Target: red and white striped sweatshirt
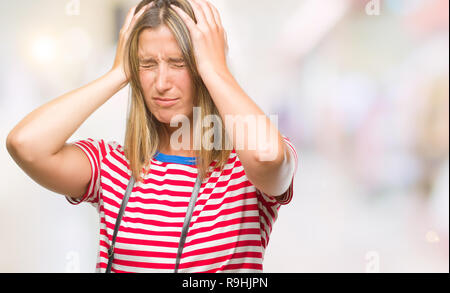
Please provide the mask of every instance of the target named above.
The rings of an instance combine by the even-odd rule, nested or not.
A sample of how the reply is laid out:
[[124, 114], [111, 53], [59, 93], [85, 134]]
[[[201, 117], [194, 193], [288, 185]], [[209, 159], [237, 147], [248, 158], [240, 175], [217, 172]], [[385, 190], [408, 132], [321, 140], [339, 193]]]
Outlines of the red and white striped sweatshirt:
[[[203, 181], [193, 213], [179, 267], [179, 273], [204, 272], [221, 272], [234, 273], [238, 272], [257, 273], [263, 271], [263, 258], [280, 206], [288, 204], [292, 200], [294, 178], [282, 199], [277, 200], [259, 191], [248, 179], [236, 152], [233, 150], [223, 171], [215, 170], [209, 178]], [[190, 198], [198, 173], [194, 158], [168, 155], [157, 153], [151, 163], [151, 173], [143, 177], [144, 181], [135, 184], [123, 217], [117, 237], [112, 272], [149, 272], [168, 273], [174, 271], [178, 246], [185, 217]], [[88, 158], [91, 165], [92, 174], [88, 190], [81, 200], [75, 200], [66, 195], [67, 200], [74, 205], [86, 202], [96, 207], [100, 217], [100, 238], [96, 272], [105, 272], [108, 261], [107, 251], [111, 242], [117, 215], [131, 175], [128, 161], [124, 154], [122, 146], [113, 141], [107, 143], [103, 140], [87, 139], [73, 143], [82, 149]], [[295, 172], [297, 171], [298, 159], [295, 148], [288, 138], [283, 136], [285, 142], [295, 159]]]

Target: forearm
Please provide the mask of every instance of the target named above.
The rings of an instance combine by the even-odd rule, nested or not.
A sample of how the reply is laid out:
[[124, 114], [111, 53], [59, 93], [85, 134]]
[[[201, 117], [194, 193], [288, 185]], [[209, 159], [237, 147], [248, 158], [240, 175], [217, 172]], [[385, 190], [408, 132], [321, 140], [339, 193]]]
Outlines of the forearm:
[[117, 92], [127, 84], [126, 79], [121, 71], [113, 70], [98, 79], [80, 88], [65, 94], [51, 101], [35, 110], [29, 114], [13, 128], [8, 137], [7, 144], [13, 148], [28, 160], [38, 157], [56, 154], [63, 147], [65, 143], [82, 124], [91, 115]]
[[[234, 148], [243, 162], [265, 161], [280, 164], [284, 159], [284, 145], [282, 137], [277, 128], [267, 116], [249, 96], [244, 92], [230, 72], [226, 71], [222, 71], [218, 74], [205, 74], [204, 82], [208, 89], [223, 121], [226, 132], [232, 140], [232, 144]], [[235, 123], [227, 123], [227, 121], [232, 121]]]
[[[269, 195], [278, 196], [287, 190], [291, 182], [295, 164], [294, 158], [289, 151], [278, 129], [250, 97], [248, 97], [231, 74], [224, 69], [220, 75], [208, 74], [204, 81], [211, 95], [224, 123], [226, 131], [229, 136], [233, 135], [233, 145], [249, 179], [257, 188]], [[238, 124], [227, 124], [225, 121], [228, 117], [235, 118], [240, 116], [245, 118]], [[243, 134], [237, 135], [241, 129], [245, 130]], [[252, 121], [256, 121], [256, 127], [251, 125]], [[257, 148], [249, 148], [253, 144]], [[266, 147], [270, 148], [267, 150], [262, 150]]]

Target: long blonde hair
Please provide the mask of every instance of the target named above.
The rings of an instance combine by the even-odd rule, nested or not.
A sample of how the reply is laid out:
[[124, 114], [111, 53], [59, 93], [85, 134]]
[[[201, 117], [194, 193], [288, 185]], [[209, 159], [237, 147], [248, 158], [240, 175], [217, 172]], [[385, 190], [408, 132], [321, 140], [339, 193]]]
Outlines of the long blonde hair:
[[[125, 63], [128, 67], [131, 90], [131, 101], [128, 114], [126, 129], [124, 148], [125, 155], [130, 162], [130, 168], [133, 176], [137, 182], [143, 181], [141, 173], [146, 174], [150, 173], [150, 162], [160, 147], [161, 140], [160, 135], [166, 129], [147, 108], [139, 76], [139, 64], [138, 49], [139, 37], [143, 30], [150, 28], [155, 29], [162, 25], [166, 25], [172, 32], [180, 47], [187, 67], [192, 78], [194, 93], [194, 107], [200, 107], [200, 123], [194, 124], [194, 145], [200, 145], [200, 150], [195, 150], [196, 164], [202, 180], [210, 176], [211, 167], [222, 170], [228, 160], [231, 150], [227, 142], [225, 129], [217, 109], [197, 69], [196, 62], [193, 52], [192, 42], [189, 31], [184, 22], [170, 6], [172, 4], [178, 6], [197, 22], [192, 8], [187, 0], [142, 0], [136, 8], [136, 13], [144, 6], [154, 1], [156, 3], [140, 17], [132, 31], [129, 38], [125, 55]], [[203, 129], [201, 121], [210, 115], [219, 119], [220, 131], [219, 135], [221, 144], [219, 149], [212, 148], [213, 141], [207, 142], [206, 150], [203, 144], [199, 142], [209, 130]], [[218, 139], [215, 134], [214, 140]], [[216, 160], [216, 164], [211, 164]]]

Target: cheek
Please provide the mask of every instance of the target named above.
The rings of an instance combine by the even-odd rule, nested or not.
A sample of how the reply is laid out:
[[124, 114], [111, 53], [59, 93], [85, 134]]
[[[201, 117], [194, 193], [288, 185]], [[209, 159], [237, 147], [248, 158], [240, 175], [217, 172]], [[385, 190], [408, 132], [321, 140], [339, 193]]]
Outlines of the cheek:
[[142, 71], [139, 73], [139, 77], [141, 85], [145, 93], [144, 94], [148, 92], [151, 88], [153, 80], [153, 78], [149, 72]]
[[181, 72], [178, 76], [176, 83], [178, 87], [178, 89], [182, 92], [183, 96], [183, 98], [190, 102], [193, 100], [193, 90], [192, 81], [190, 76], [188, 72]]
[[156, 108], [156, 106], [151, 102], [152, 90], [153, 78], [149, 72], [141, 71], [139, 74], [139, 79], [143, 90], [144, 100], [146, 106], [149, 111], [153, 112]]

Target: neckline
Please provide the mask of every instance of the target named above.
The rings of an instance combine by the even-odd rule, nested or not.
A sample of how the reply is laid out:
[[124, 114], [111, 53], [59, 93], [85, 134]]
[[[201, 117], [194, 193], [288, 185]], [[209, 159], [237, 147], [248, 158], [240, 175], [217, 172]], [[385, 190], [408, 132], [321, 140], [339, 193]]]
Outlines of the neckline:
[[168, 163], [173, 163], [180, 164], [189, 165], [193, 166], [196, 165], [196, 157], [189, 157], [172, 155], [168, 155], [157, 151], [154, 157], [157, 160], [161, 162]]

